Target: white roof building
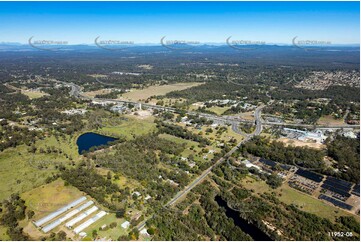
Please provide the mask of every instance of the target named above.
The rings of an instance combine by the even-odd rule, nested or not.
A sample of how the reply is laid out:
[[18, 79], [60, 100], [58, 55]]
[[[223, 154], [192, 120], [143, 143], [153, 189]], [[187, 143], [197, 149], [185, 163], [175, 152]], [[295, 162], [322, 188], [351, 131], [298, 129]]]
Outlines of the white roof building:
[[130, 222], [126, 221], [125, 222], [121, 224], [121, 227], [125, 229], [129, 228], [130, 224]]
[[149, 233], [148, 233], [146, 228], [143, 228], [140, 232], [141, 235], [150, 236]]
[[69, 228], [70, 228], [75, 224], [79, 222], [94, 212], [98, 210], [98, 207], [94, 206], [93, 207], [81, 214], [77, 217], [73, 219], [67, 223], [66, 222], [66, 227]]
[[81, 211], [88, 207], [94, 203], [93, 201], [88, 201], [88, 202], [84, 204], [78, 208], [75, 209], [68, 213], [64, 216], [49, 224], [42, 229], [44, 233], [46, 233], [53, 229], [65, 221], [69, 219]]
[[251, 167], [255, 168], [259, 170], [260, 170], [262, 169], [258, 166], [253, 164], [249, 161], [247, 160], [242, 161], [240, 162], [246, 165], [245, 166], [248, 168], [252, 168]]
[[76, 200], [61, 208], [45, 217], [44, 217], [39, 220], [33, 223], [37, 226], [38, 227], [44, 224], [58, 216], [63, 213], [69, 210], [87, 199], [85, 196]]
[[84, 230], [86, 228], [101, 218], [107, 214], [105, 211], [101, 211], [93, 217], [89, 219], [85, 222], [80, 225], [73, 230], [74, 232], [74, 233], [78, 234]]

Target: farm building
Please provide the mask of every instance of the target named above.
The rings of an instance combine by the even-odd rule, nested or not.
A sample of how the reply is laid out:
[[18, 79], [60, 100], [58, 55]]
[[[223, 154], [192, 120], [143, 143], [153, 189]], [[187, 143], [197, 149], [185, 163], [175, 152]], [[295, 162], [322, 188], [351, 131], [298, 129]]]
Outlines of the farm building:
[[73, 225], [82, 220], [86, 217], [90, 215], [92, 213], [98, 210], [98, 207], [94, 206], [92, 208], [79, 215], [79, 216], [73, 219], [67, 223], [66, 222], [66, 227], [69, 228], [71, 228]]
[[125, 222], [121, 224], [121, 227], [125, 229], [126, 229], [130, 226], [130, 222], [126, 221]]
[[101, 211], [93, 217], [89, 219], [85, 222], [80, 225], [73, 230], [74, 232], [74, 233], [78, 234], [84, 230], [86, 228], [101, 218], [107, 214], [105, 211]]
[[87, 199], [85, 196], [84, 196], [59, 209], [58, 210], [35, 222], [33, 223], [38, 227], [39, 227], [44, 224], [48, 222], [58, 216], [74, 207]]
[[49, 224], [42, 229], [44, 233], [45, 232], [46, 233], [53, 229], [59, 225], [72, 217], [81, 211], [88, 207], [94, 203], [93, 201], [88, 201], [88, 202], [84, 204], [78, 208], [75, 209], [68, 213], [64, 216]]

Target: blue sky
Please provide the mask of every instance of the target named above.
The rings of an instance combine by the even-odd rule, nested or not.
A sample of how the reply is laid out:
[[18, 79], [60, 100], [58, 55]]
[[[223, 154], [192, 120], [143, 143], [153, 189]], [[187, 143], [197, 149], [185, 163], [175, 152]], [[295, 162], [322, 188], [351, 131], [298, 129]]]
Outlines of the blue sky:
[[60, 40], [67, 41], [71, 44], [92, 43], [97, 36], [109, 40], [133, 41], [137, 43], [159, 43], [161, 38], [166, 35], [168, 40], [181, 40], [224, 43], [226, 38], [230, 36], [235, 40], [245, 40], [264, 41], [268, 43], [280, 43], [291, 44], [292, 38], [296, 36], [301, 40], [311, 40], [330, 41], [334, 44], [350, 44], [359, 43], [360, 29], [359, 15], [360, 11], [359, 2], [198, 2], [0, 2], [0, 42], [15, 42], [26, 43], [31, 36], [39, 40]]

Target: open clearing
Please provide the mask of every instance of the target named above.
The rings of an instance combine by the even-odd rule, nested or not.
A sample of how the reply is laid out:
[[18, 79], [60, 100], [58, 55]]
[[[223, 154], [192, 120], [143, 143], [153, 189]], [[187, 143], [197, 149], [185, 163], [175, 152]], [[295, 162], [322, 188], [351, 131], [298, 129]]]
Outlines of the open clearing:
[[276, 189], [272, 189], [267, 185], [265, 181], [258, 181], [251, 177], [247, 176], [246, 178], [241, 181], [242, 186], [248, 189], [252, 189], [259, 194], [274, 192], [276, 193], [279, 200], [287, 204], [294, 204], [300, 209], [307, 212], [315, 214], [321, 217], [326, 218], [334, 222], [336, 218], [340, 216], [353, 216], [359, 222], [359, 217], [355, 215], [345, 212], [345, 211], [327, 204], [318, 199], [289, 187], [287, 183], [284, 183], [281, 187]]
[[88, 97], [94, 98], [96, 95], [100, 95], [107, 94], [111, 93], [111, 89], [100, 89], [100, 90], [85, 92], [83, 94]]
[[[15, 148], [9, 148], [2, 152], [0, 152], [0, 164], [2, 168], [0, 171], [0, 200], [6, 199], [13, 193], [19, 192], [20, 193], [41, 185], [45, 183], [45, 179], [54, 171], [50, 165], [56, 162], [69, 162], [64, 155], [54, 154], [55, 153], [47, 154], [41, 154], [37, 152], [35, 155], [31, 154], [27, 151], [28, 146], [24, 145], [21, 145]], [[46, 146], [53, 146], [60, 149], [75, 161], [78, 159], [77, 148], [72, 139], [67, 135], [65, 140], [60, 139], [57, 142], [56, 137], [52, 136], [36, 142], [38, 149], [42, 148], [46, 151]], [[39, 168], [40, 164], [50, 164], [49, 169]]]
[[206, 109], [210, 111], [211, 111], [217, 114], [217, 115], [221, 115], [226, 111], [231, 108], [229, 107], [222, 107], [214, 106]]
[[343, 125], [345, 124], [343, 119], [336, 119], [330, 115], [326, 116], [324, 116], [320, 118], [317, 122], [317, 124], [322, 125]]
[[126, 120], [122, 121], [119, 125], [113, 126], [107, 126], [102, 128], [96, 131], [106, 135], [108, 135], [116, 137], [119, 136], [124, 136], [128, 139], [132, 139], [134, 135], [135, 136], [143, 135], [151, 132], [155, 130], [156, 129], [156, 125], [154, 122], [154, 117], [144, 117], [141, 119], [137, 118], [133, 115], [125, 115], [125, 117], [129, 120]]
[[[85, 240], [89, 239], [92, 240], [92, 238], [91, 238], [93, 230], [97, 230], [97, 232], [98, 236], [104, 240], [109, 240], [109, 239], [113, 240], [113, 241], [118, 239], [121, 235], [128, 235], [128, 231], [125, 229], [121, 227], [121, 224], [126, 221], [125, 220], [124, 218], [116, 218], [115, 213], [109, 213], [102, 218], [97, 221], [84, 230], [87, 234], [87, 238], [86, 236]], [[109, 225], [114, 222], [118, 225], [114, 228], [109, 228]], [[104, 225], [107, 225], [107, 228], [104, 230], [100, 230], [99, 228]]]
[[189, 157], [187, 156], [192, 155], [194, 156], [194, 160], [199, 161], [201, 160], [201, 156], [198, 154], [201, 152], [201, 148], [199, 148], [199, 143], [194, 141], [188, 140], [183, 139], [169, 134], [160, 134], [159, 137], [176, 143], [180, 145], [182, 144], [186, 144], [185, 149], [182, 153], [183, 158], [184, 157]]
[[300, 147], [308, 147], [318, 149], [322, 149], [327, 147], [323, 144], [311, 142], [305, 142], [297, 140], [295, 140], [287, 138], [280, 138], [276, 141], [278, 141], [282, 142], [288, 146], [291, 145], [291, 146]]
[[143, 100], [147, 99], [152, 96], [157, 96], [164, 95], [170, 92], [175, 91], [185, 90], [185, 89], [197, 86], [202, 84], [204, 83], [194, 82], [191, 82], [187, 83], [178, 83], [166, 85], [155, 86], [151, 86], [141, 90], [133, 90], [129, 92], [122, 95], [122, 99], [130, 100], [131, 101], [136, 101]]
[[254, 117], [254, 111], [250, 111], [248, 112], [241, 113], [240, 112], [239, 117], [246, 120], [252, 120], [256, 119]]
[[49, 94], [46, 93], [38, 91], [22, 90], [21, 89], [21, 93], [27, 96], [31, 99], [34, 99], [42, 97]]
[[25, 200], [28, 207], [35, 212], [33, 219], [37, 220], [51, 213], [73, 201], [79, 198], [85, 194], [76, 188], [70, 185], [65, 186], [63, 180], [59, 178], [57, 180], [45, 185], [43, 185], [20, 195]]

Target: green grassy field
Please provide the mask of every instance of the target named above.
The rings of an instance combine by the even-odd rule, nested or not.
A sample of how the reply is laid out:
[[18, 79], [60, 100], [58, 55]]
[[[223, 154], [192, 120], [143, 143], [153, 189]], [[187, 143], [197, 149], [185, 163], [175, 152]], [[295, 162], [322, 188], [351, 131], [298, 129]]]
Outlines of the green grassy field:
[[[103, 239], [107, 239], [116, 240], [122, 235], [127, 235], [128, 231], [127, 230], [122, 228], [121, 225], [126, 220], [123, 218], [119, 219], [118, 217], [117, 219], [114, 213], [109, 213], [94, 223], [84, 230], [87, 234], [87, 238], [84, 239], [92, 239], [92, 232], [93, 230], [97, 230], [98, 236]], [[114, 228], [109, 228], [109, 226], [112, 222], [116, 222], [118, 225]], [[108, 229], [104, 230], [100, 230], [99, 228], [104, 224], [108, 226]]]
[[[52, 163], [57, 162], [67, 163], [71, 161], [60, 154], [41, 154], [37, 152], [35, 155], [27, 151], [28, 147], [24, 145], [21, 145], [15, 148], [10, 148], [0, 153], [0, 165], [2, 169], [0, 171], [0, 199], [2, 200], [8, 198], [13, 193], [19, 192], [20, 193], [31, 190], [31, 189], [44, 184], [45, 180], [51, 173], [55, 171], [52, 166]], [[79, 158], [76, 145], [73, 138], [67, 136], [66, 140], [61, 140], [57, 141], [53, 136], [41, 140], [37, 141], [35, 146], [39, 149], [42, 147], [46, 150], [46, 146], [54, 146], [63, 150], [63, 152], [72, 157], [76, 162]]]
[[116, 136], [124, 136], [129, 139], [133, 139], [133, 135], [137, 136], [149, 133], [156, 129], [156, 125], [154, 122], [154, 117], [148, 117], [143, 119], [132, 117], [134, 116], [127, 115], [128, 120], [122, 122], [118, 125], [114, 126], [107, 126], [100, 129], [99, 128], [99, 132], [104, 134]]
[[283, 202], [287, 204], [294, 204], [300, 209], [307, 212], [315, 214], [321, 217], [326, 218], [334, 222], [336, 218], [340, 216], [354, 216], [359, 222], [359, 217], [346, 212], [340, 209], [324, 203], [320, 200], [309, 195], [305, 194], [290, 187], [285, 183], [279, 188], [274, 190], [269, 187], [264, 181], [258, 181], [251, 177], [247, 177], [240, 182], [244, 187], [248, 189], [253, 189], [257, 193], [262, 194], [266, 192], [276, 192], [278, 199]]
[[80, 191], [76, 188], [72, 186], [65, 186], [63, 180], [59, 178], [57, 180], [45, 185], [43, 185], [29, 191], [22, 193], [21, 196], [25, 201], [27, 206], [28, 207], [35, 212], [33, 219], [36, 220], [52, 212], [85, 195], [84, 193]]
[[210, 111], [211, 111], [217, 114], [217, 115], [221, 115], [226, 111], [231, 108], [229, 107], [222, 107], [214, 106], [206, 109]]
[[46, 93], [37, 91], [22, 90], [21, 93], [27, 96], [31, 99], [36, 99], [42, 97], [49, 94]]
[[[198, 154], [201, 152], [201, 148], [197, 147], [199, 146], [199, 143], [194, 141], [188, 140], [183, 139], [172, 135], [166, 134], [160, 134], [159, 137], [169, 140], [178, 144], [180, 144], [185, 143], [186, 145], [185, 150], [181, 153], [182, 157], [188, 157], [189, 155], [193, 155], [195, 161], [199, 161], [199, 162], [203, 161], [203, 157]], [[191, 147], [194, 147], [192, 151]]]
[[45, 179], [52, 172], [48, 170], [40, 170], [34, 167], [30, 163], [32, 158], [28, 154], [25, 146], [20, 146], [20, 147], [8, 149], [0, 153], [0, 164], [1, 168], [0, 173], [0, 200], [6, 199], [13, 193], [26, 191], [31, 189], [44, 183]]
[[7, 232], [7, 228], [0, 225], [0, 240], [3, 241], [7, 241], [11, 240], [9, 236], [8, 237], [6, 230]]

